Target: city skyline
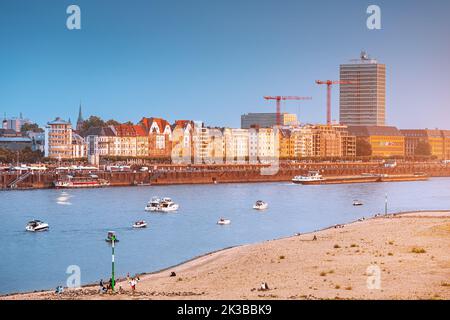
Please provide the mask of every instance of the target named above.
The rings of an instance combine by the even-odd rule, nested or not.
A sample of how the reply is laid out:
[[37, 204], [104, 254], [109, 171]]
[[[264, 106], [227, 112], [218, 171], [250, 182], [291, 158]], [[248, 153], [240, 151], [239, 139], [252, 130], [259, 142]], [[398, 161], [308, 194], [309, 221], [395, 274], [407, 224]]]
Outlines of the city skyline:
[[[293, 94], [313, 96], [313, 101], [302, 103], [289, 102], [281, 106], [284, 112], [297, 113], [300, 107], [300, 122], [325, 123], [325, 88], [314, 84], [315, 79], [339, 79], [339, 65], [357, 57], [362, 48], [387, 65], [386, 124], [404, 128], [447, 128], [449, 93], [446, 89], [450, 82], [444, 77], [450, 67], [446, 58], [450, 51], [449, 45], [444, 41], [449, 25], [445, 13], [450, 6], [448, 2], [417, 3], [412, 7], [406, 0], [393, 3], [378, 1], [382, 11], [382, 30], [368, 30], [365, 26], [367, 2], [351, 1], [341, 4], [326, 2], [327, 10], [318, 5], [286, 1], [279, 5], [272, 1], [237, 3], [203, 3], [204, 12], [193, 11], [186, 3], [174, 2], [172, 11], [165, 3], [136, 1], [131, 4], [116, 2], [112, 5], [99, 1], [76, 1], [82, 11], [82, 29], [69, 31], [65, 26], [67, 0], [56, 6], [50, 2], [30, 3], [23, 1], [1, 3], [0, 20], [0, 38], [9, 45], [0, 55], [2, 74], [0, 78], [0, 111], [14, 117], [21, 112], [42, 126], [55, 117], [76, 119], [79, 102], [82, 101], [84, 116], [97, 115], [103, 118], [137, 122], [142, 115], [163, 117], [172, 121], [179, 119], [201, 120], [217, 126], [239, 127], [240, 115], [251, 112], [274, 112], [274, 104], [263, 99], [264, 95]], [[334, 87], [332, 95], [332, 119], [339, 120], [339, 87]]]

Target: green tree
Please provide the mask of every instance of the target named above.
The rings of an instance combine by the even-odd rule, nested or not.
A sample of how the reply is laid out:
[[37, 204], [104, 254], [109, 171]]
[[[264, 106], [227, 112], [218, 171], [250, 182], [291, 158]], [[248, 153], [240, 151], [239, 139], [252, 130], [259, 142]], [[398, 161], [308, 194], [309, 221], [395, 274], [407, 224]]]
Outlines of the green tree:
[[13, 155], [11, 151], [6, 149], [0, 148], [0, 163], [11, 163], [13, 159]]
[[30, 123], [32, 124], [26, 123], [24, 124], [23, 124], [21, 128], [21, 132], [24, 133], [30, 131], [38, 133], [39, 132], [43, 132], [45, 131], [41, 128], [35, 123]]
[[19, 160], [22, 162], [31, 163], [35, 163], [40, 162], [43, 156], [43, 154], [39, 151], [31, 151], [33, 150], [29, 147], [27, 147], [19, 151]]
[[431, 156], [432, 153], [431, 146], [428, 142], [424, 141], [419, 141], [416, 147], [414, 154], [417, 156]]
[[358, 139], [356, 142], [356, 156], [371, 156], [372, 154], [372, 149], [371, 145], [367, 140], [363, 139]]
[[113, 119], [111, 119], [107, 121], [104, 123], [108, 126], [112, 126], [110, 125], [115, 126], [119, 125], [121, 124], [117, 121]]
[[0, 162], [7, 163], [14, 163], [18, 160], [22, 163], [36, 163], [41, 161], [43, 157], [43, 154], [39, 151], [32, 151], [30, 147], [25, 147], [24, 149], [15, 151], [7, 149], [4, 149], [0, 148]]
[[100, 117], [96, 116], [90, 116], [89, 118], [84, 121], [83, 122], [81, 129], [81, 134], [83, 134], [93, 127], [101, 127], [105, 126], [105, 123]]

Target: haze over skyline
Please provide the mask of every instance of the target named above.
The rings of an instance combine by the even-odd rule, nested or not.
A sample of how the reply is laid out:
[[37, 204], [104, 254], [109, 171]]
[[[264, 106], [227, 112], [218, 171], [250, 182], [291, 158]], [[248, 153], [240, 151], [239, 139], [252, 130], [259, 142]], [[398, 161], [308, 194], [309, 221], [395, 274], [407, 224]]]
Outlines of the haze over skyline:
[[[300, 109], [301, 122], [325, 123], [326, 87], [316, 85], [314, 80], [339, 80], [339, 65], [357, 57], [362, 49], [387, 66], [386, 124], [404, 128], [449, 128], [450, 75], [450, 44], [448, 40], [450, 2], [445, 0], [421, 1], [371, 1], [351, 0], [343, 2], [329, 1], [318, 3], [311, 1], [265, 0], [231, 1], [110, 1], [102, 0], [48, 1], [2, 0], [0, 4], [0, 39], [4, 46], [0, 53], [0, 115], [16, 116], [20, 113], [42, 125], [58, 116], [75, 121], [81, 100], [84, 116], [97, 115], [103, 118], [137, 122], [144, 116], [163, 117], [170, 121], [181, 119], [203, 120], [209, 125], [240, 127], [240, 114], [251, 112], [274, 112], [274, 101], [264, 101], [263, 95], [291, 95], [312, 96], [313, 100], [299, 103], [290, 101], [282, 105], [283, 111], [295, 113]], [[366, 8], [371, 4], [380, 5], [382, 13], [382, 30], [369, 30], [366, 26]], [[71, 4], [80, 5], [82, 30], [66, 29], [66, 7]], [[333, 119], [339, 120], [339, 88], [335, 86], [332, 93]]]

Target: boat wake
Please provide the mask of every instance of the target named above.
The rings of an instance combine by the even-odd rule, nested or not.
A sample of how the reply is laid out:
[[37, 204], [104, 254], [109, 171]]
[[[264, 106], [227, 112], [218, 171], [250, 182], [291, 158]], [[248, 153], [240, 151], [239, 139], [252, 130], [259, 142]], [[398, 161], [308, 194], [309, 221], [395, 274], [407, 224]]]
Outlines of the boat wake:
[[60, 205], [65, 205], [69, 206], [73, 204], [70, 202], [60, 201], [55, 202]]

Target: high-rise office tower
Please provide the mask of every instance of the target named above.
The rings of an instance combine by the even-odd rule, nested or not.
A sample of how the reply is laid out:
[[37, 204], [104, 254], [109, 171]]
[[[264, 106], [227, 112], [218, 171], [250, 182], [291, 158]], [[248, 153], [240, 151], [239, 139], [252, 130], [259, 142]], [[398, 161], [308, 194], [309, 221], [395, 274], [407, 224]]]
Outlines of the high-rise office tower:
[[340, 87], [340, 123], [347, 125], [358, 126], [385, 126], [385, 116], [386, 72], [386, 66], [371, 58], [363, 51], [359, 59], [351, 60], [350, 63], [340, 65], [340, 81], [350, 81], [352, 84], [342, 84]]

